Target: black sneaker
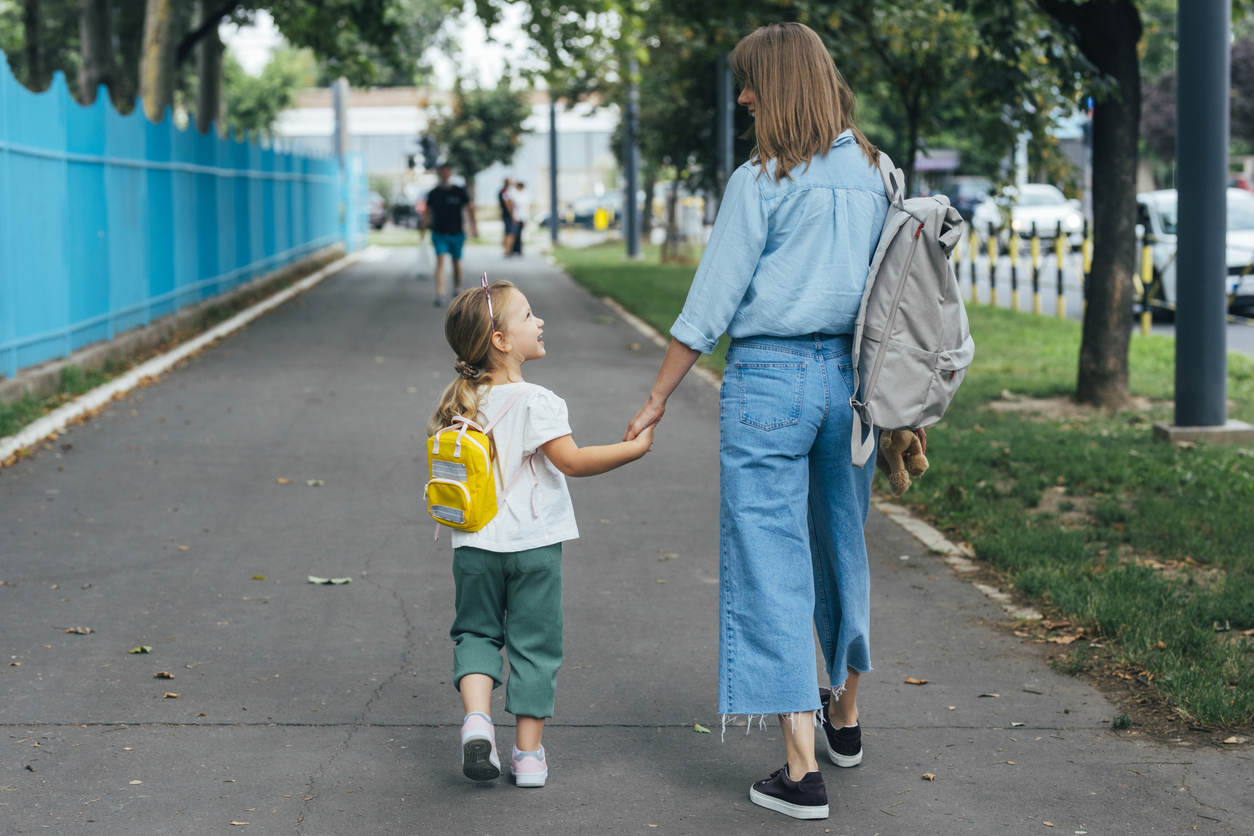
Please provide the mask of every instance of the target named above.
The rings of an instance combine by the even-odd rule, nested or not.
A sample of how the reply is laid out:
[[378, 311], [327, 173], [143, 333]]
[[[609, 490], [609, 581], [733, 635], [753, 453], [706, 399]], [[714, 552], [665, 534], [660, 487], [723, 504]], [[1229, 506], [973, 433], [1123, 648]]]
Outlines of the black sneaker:
[[828, 799], [822, 774], [816, 771], [807, 773], [800, 782], [795, 782], [789, 777], [787, 766], [773, 773], [770, 778], [754, 783], [750, 789], [750, 800], [757, 805], [799, 819], [824, 819], [829, 817]]
[[831, 695], [830, 689], [821, 686], [820, 690], [822, 727], [829, 757], [833, 763], [840, 767], [854, 767], [862, 762], [862, 752], [860, 723], [853, 726], [838, 729], [833, 726], [829, 714]]

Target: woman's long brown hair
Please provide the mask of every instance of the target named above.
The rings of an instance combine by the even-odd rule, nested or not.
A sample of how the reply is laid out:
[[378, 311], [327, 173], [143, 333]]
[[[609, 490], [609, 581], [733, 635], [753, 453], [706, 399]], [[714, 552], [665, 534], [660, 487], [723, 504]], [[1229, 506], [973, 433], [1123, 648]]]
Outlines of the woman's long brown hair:
[[[445, 321], [445, 337], [457, 357], [457, 377], [446, 387], [426, 428], [429, 436], [450, 425], [455, 417], [463, 416], [475, 421], [485, 389], [493, 384], [487, 374], [494, 366], [492, 334], [506, 329], [507, 315], [515, 295], [514, 286], [510, 281], [500, 280], [490, 284], [487, 292], [491, 294], [493, 314], [489, 315], [488, 301], [482, 288], [474, 288], [462, 292], [451, 303]], [[463, 369], [472, 377], [462, 375]]]
[[856, 99], [819, 37], [813, 30], [801, 23], [784, 23], [761, 27], [741, 40], [732, 52], [730, 66], [737, 79], [756, 96], [754, 127], [749, 131], [756, 143], [750, 158], [764, 169], [772, 159], [776, 162], [775, 179], [791, 178], [791, 170], [803, 162], [807, 165], [815, 154], [826, 154], [838, 136], [846, 129], [851, 130], [859, 146], [872, 165], [878, 165], [878, 151], [855, 126]]

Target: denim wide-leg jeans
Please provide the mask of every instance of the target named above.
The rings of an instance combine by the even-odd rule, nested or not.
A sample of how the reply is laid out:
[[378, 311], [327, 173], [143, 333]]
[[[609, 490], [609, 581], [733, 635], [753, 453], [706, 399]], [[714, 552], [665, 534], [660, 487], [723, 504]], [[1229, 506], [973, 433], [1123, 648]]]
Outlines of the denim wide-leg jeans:
[[848, 668], [869, 672], [869, 572], [864, 534], [874, 465], [858, 469], [851, 464], [852, 336], [814, 335], [792, 338], [756, 337], [734, 340], [728, 353], [720, 400], [720, 714], [767, 714], [814, 710], [820, 706], [811, 622], [817, 630], [833, 689], [844, 685]]

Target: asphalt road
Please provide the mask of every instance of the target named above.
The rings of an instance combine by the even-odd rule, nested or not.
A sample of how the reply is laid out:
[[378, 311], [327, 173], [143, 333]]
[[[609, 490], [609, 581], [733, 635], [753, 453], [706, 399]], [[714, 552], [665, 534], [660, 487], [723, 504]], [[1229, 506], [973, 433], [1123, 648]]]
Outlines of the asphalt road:
[[[732, 727], [721, 741], [717, 708], [717, 392], [693, 376], [674, 396], [650, 457], [621, 471], [572, 485], [582, 538], [565, 546], [566, 653], [555, 718], [546, 733], [552, 778], [540, 791], [466, 781], [459, 769], [459, 702], [451, 684], [452, 582], [448, 538], [436, 543], [422, 507], [423, 427], [434, 398], [453, 372], [430, 282], [413, 278], [414, 251], [396, 250], [345, 270], [0, 474], [0, 777], [0, 830], [5, 833], [200, 834], [709, 834], [787, 832], [851, 834], [1012, 833], [1093, 833], [1254, 833], [1254, 775], [1249, 751], [1160, 744], [1108, 730], [1115, 709], [1084, 682], [1053, 672], [1034, 646], [992, 626], [1002, 612], [876, 510], [867, 525], [873, 580], [873, 671], [862, 679], [865, 764], [850, 771], [824, 765], [834, 814], [824, 822], [797, 822], [750, 805], [747, 786], [783, 763], [778, 728]], [[528, 377], [566, 398], [580, 443], [615, 441], [652, 381], [662, 353], [536, 256], [506, 264], [486, 247], [468, 251], [468, 274], [515, 278], [544, 320], [549, 357], [527, 366]], [[497, 709], [500, 746], [512, 743], [511, 719]], [[346, 586], [309, 585], [310, 575], [353, 578]]]

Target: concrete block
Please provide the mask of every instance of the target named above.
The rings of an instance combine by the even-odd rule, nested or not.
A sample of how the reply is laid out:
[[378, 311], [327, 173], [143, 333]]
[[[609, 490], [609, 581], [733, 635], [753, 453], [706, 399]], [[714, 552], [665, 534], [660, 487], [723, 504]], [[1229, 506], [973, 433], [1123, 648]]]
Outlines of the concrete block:
[[1228, 420], [1225, 425], [1204, 427], [1182, 427], [1160, 422], [1154, 423], [1153, 432], [1155, 440], [1165, 441], [1173, 443], [1188, 442], [1192, 443], [1204, 441], [1210, 444], [1254, 444], [1254, 426], [1245, 422], [1236, 420]]

